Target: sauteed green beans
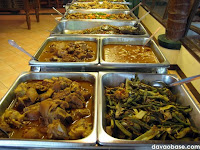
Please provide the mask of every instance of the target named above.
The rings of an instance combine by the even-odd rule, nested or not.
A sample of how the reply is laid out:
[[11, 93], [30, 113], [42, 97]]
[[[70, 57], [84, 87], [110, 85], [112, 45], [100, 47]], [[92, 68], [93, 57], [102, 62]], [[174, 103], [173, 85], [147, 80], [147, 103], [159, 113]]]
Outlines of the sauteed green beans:
[[126, 79], [126, 82], [121, 84], [117, 87], [105, 87], [106, 103], [107, 107], [106, 122], [106, 132], [113, 137], [121, 139], [138, 140], [183, 140], [198, 141], [200, 137], [200, 133], [189, 120], [190, 115], [189, 114], [193, 109], [189, 106], [183, 106], [176, 102], [177, 98], [168, 88], [156, 88], [149, 85], [144, 82], [146, 81], [140, 81], [136, 74], [135, 79]]

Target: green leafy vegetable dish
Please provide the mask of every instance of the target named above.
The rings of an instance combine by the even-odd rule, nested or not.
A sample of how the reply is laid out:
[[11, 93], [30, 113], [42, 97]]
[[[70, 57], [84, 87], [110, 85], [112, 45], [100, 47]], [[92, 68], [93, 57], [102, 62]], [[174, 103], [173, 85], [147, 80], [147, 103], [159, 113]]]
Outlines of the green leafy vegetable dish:
[[189, 119], [190, 115], [189, 114], [193, 109], [189, 106], [183, 106], [176, 102], [177, 100], [176, 96], [167, 88], [156, 88], [149, 85], [142, 81], [141, 82], [136, 75], [135, 79], [126, 79], [126, 82], [121, 84], [117, 87], [105, 87], [106, 105], [106, 111], [107, 109], [106, 118], [106, 132], [110, 135], [116, 138], [123, 139], [133, 140], [137, 141], [148, 140], [180, 140], [199, 141], [200, 137], [199, 131], [194, 126]]

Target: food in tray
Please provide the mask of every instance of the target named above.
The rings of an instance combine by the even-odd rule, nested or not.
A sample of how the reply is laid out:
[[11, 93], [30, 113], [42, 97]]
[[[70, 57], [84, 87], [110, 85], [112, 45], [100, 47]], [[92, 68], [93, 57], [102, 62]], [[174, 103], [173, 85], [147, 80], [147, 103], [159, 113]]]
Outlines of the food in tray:
[[106, 120], [106, 132], [110, 135], [116, 138], [122, 139], [126, 139], [138, 141], [147, 140], [199, 140], [200, 136], [198, 129], [194, 126], [189, 119], [190, 117], [189, 113], [193, 110], [190, 106], [183, 106], [177, 102], [177, 97], [167, 88], [156, 88], [149, 85], [144, 80], [140, 81], [136, 74], [136, 76], [133, 80], [126, 79], [125, 83], [121, 83], [118, 87], [105, 87], [105, 93], [107, 109]]
[[90, 41], [50, 41], [46, 46], [40, 56], [39, 59], [40, 62], [90, 62], [95, 60], [96, 58], [96, 52], [97, 47], [96, 42]]
[[144, 31], [140, 30], [139, 27], [127, 26], [119, 26], [107, 25], [103, 25], [101, 26], [100, 26], [88, 29], [80, 30], [74, 30], [68, 31], [66, 32], [65, 30], [65, 34], [122, 34], [139, 35], [143, 35], [145, 34]]
[[97, 1], [93, 2], [85, 3], [77, 3], [73, 4], [68, 8], [71, 9], [128, 9], [126, 5], [120, 4], [115, 4], [105, 1], [102, 2], [104, 3], [100, 3]]
[[69, 13], [66, 17], [66, 19], [104, 19], [119, 20], [133, 20], [136, 19], [129, 14], [125, 14], [121, 13], [117, 14], [110, 14], [98, 12], [96, 13], [85, 14], [83, 13]]
[[36, 80], [29, 81], [20, 83], [14, 91], [16, 97], [15, 98], [16, 102], [13, 108], [8, 108], [1, 117], [0, 127], [9, 133], [11, 138], [36, 139], [63, 139], [67, 140], [74, 139], [80, 139], [88, 136], [92, 132], [93, 126], [93, 84], [89, 82], [83, 81], [73, 81], [65, 77], [52, 77], [52, 79]]
[[150, 47], [146, 46], [134, 45], [127, 45], [113, 44], [103, 45], [103, 57], [104, 61], [108, 62], [112, 62], [129, 63], [159, 63], [159, 62], [153, 51]]
[[[122, 0], [96, 0], [101, 2], [103, 1], [114, 2], [125, 2]], [[77, 2], [93, 2], [95, 0], [77, 0]]]

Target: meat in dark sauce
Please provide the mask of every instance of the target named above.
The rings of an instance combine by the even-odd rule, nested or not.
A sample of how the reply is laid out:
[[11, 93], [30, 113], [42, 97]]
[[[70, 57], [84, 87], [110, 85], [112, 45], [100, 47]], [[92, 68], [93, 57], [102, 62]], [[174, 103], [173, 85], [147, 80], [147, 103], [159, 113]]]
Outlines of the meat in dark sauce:
[[6, 110], [4, 114], [0, 117], [1, 122], [0, 123], [1, 128], [8, 132], [11, 138], [36, 139], [63, 139], [67, 140], [74, 139], [79, 139], [83, 138], [87, 136], [92, 132], [93, 124], [93, 87], [92, 83], [84, 81], [73, 81], [65, 77], [53, 77], [52, 79], [36, 80], [20, 83], [17, 87], [14, 92], [16, 96], [16, 102], [14, 107]]
[[39, 58], [39, 61], [44, 62], [90, 62], [95, 60], [96, 58], [96, 43], [91, 41], [52, 41], [48, 43], [41, 54]]

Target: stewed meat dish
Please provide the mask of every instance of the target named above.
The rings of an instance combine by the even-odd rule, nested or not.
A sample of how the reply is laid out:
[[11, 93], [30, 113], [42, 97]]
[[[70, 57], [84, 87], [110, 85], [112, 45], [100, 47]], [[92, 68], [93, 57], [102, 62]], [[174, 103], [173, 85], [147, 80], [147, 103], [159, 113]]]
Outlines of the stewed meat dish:
[[88, 136], [92, 132], [93, 126], [93, 95], [93, 84], [89, 82], [81, 81], [73, 81], [65, 77], [53, 77], [52, 79], [36, 80], [29, 81], [20, 83], [14, 91], [16, 100], [14, 107], [6, 109], [5, 113], [1, 116], [0, 120], [0, 127], [9, 133], [11, 138], [36, 139], [62, 139], [66, 140], [75, 139], [80, 139]]
[[44, 62], [90, 62], [95, 60], [96, 59], [96, 55], [97, 47], [96, 42], [88, 41], [50, 41], [46, 46], [41, 54], [39, 58], [39, 61]]

